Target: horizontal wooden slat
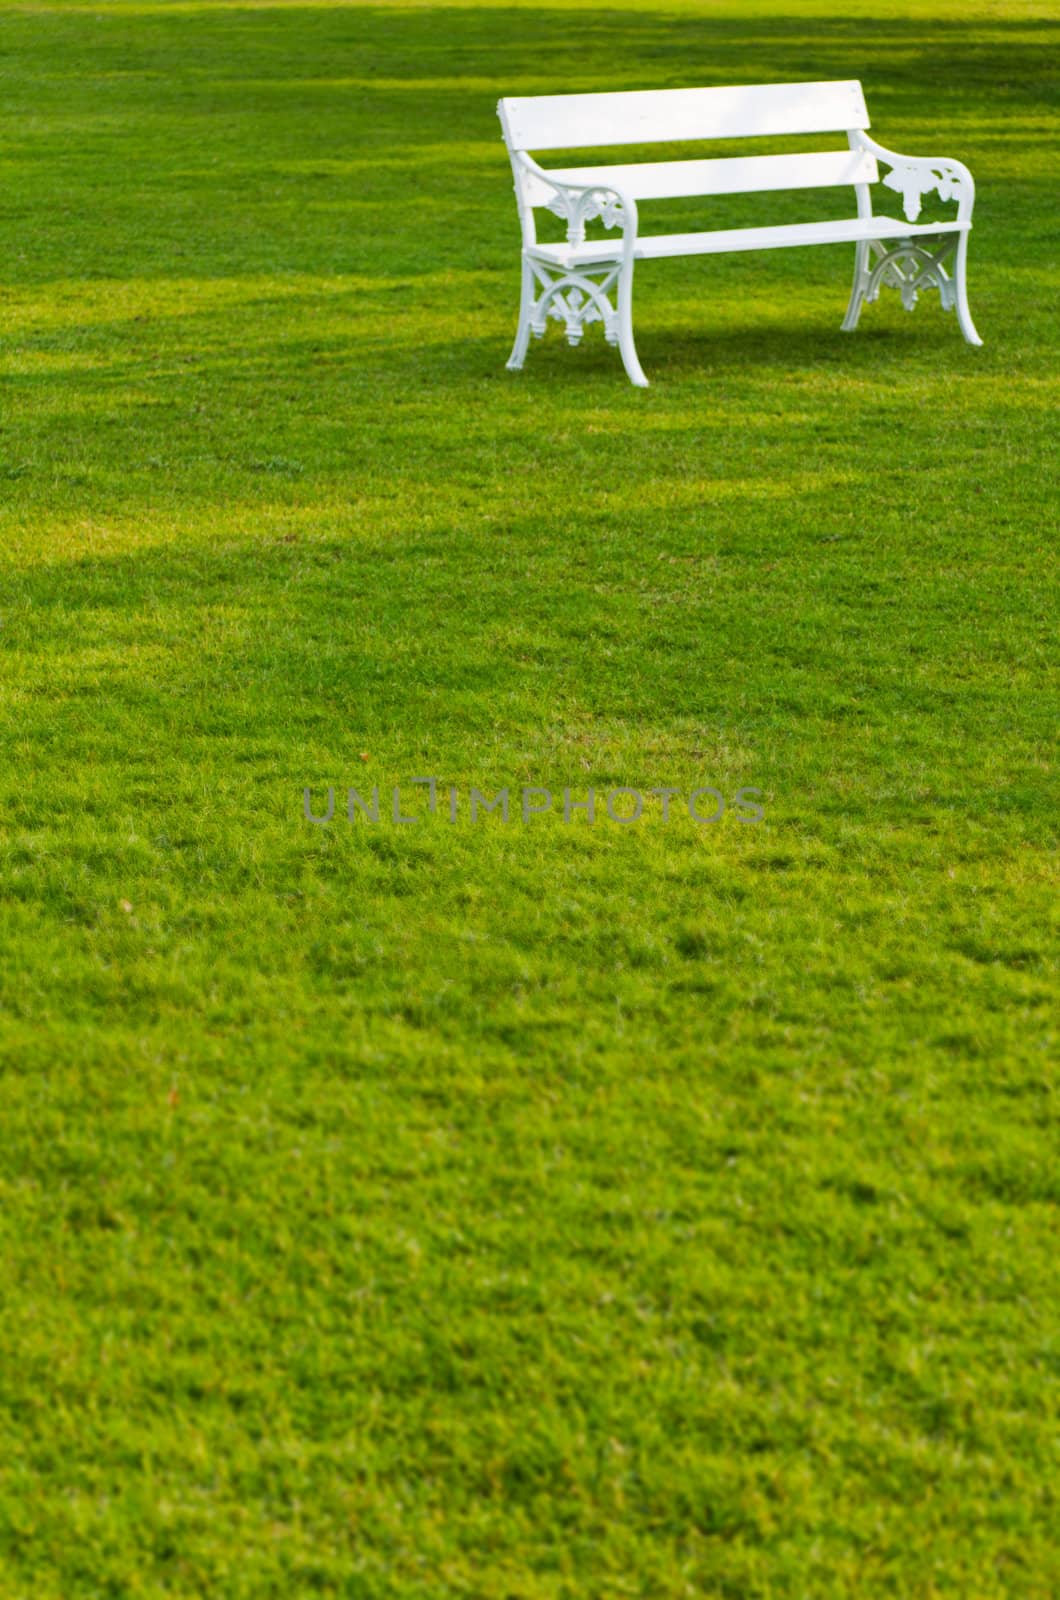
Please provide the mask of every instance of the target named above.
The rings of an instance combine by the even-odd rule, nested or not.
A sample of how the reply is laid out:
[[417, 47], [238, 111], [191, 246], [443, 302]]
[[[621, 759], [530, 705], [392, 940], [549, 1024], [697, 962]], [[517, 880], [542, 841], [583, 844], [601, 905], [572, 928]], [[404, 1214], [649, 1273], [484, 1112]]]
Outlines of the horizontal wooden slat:
[[[585, 185], [619, 186], [634, 199], [642, 200], [803, 189], [877, 182], [878, 169], [875, 157], [865, 150], [635, 164], [548, 170], [558, 182]], [[531, 206], [548, 205], [555, 191], [532, 175], [526, 179], [526, 195]]]
[[510, 149], [540, 151], [552, 149], [755, 136], [768, 136], [866, 129], [870, 123], [859, 81], [845, 81], [507, 98], [498, 107]]
[[[635, 259], [644, 259], [860, 241], [898, 239], [963, 232], [972, 226], [967, 222], [912, 224], [892, 217], [882, 216], [813, 223], [638, 237], [634, 251]], [[595, 261], [616, 260], [622, 255], [623, 244], [621, 238], [589, 242], [576, 246], [561, 244], [532, 246], [528, 253], [562, 267], [580, 266]]]

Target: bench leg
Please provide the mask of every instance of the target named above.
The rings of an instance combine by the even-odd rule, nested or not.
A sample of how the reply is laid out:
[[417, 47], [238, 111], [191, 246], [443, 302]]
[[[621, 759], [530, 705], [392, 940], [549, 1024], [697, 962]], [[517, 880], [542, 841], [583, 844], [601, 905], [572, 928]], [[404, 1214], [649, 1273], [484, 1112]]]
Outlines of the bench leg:
[[623, 266], [619, 279], [617, 315], [619, 347], [625, 369], [632, 384], [639, 387], [649, 387], [649, 382], [640, 364], [635, 347], [632, 326], [632, 298], [633, 264], [631, 260]]
[[[597, 321], [602, 322], [608, 344], [618, 345], [627, 374], [636, 387], [649, 386], [638, 359], [632, 334], [632, 261], [621, 266], [612, 262], [588, 264], [580, 270], [561, 270], [524, 257], [519, 329], [507, 368], [518, 371], [523, 365], [531, 334], [543, 337], [548, 318], [562, 322], [569, 345], [576, 346], [581, 342], [585, 326]], [[617, 283], [617, 310], [608, 297]]]
[[519, 322], [514, 345], [506, 366], [508, 370], [520, 370], [524, 363], [531, 332], [531, 316], [534, 302], [533, 283], [533, 275], [529, 262], [524, 259], [522, 265], [522, 280]]
[[[906, 238], [894, 244], [871, 240], [868, 248], [876, 252], [878, 258], [870, 270], [867, 262], [864, 271], [864, 281], [859, 292], [856, 280], [843, 328], [852, 328], [856, 323], [861, 301], [874, 304], [883, 285], [899, 289], [904, 308], [908, 311], [915, 309], [920, 291], [936, 287], [944, 311], [956, 310], [959, 325], [966, 342], [979, 347], [982, 341], [973, 323], [968, 305], [966, 284], [967, 232], [962, 232], [958, 238], [950, 235], [931, 245]], [[952, 278], [947, 271], [944, 262], [956, 251]]]
[[850, 298], [845, 316], [841, 326], [842, 331], [854, 331], [857, 327], [868, 281], [867, 267], [869, 256], [869, 245], [867, 241], [856, 244], [854, 278]]
[[976, 329], [969, 310], [966, 285], [966, 265], [968, 241], [968, 231], [962, 233], [957, 250], [954, 272], [954, 285], [956, 292], [956, 307], [959, 326], [966, 341], [973, 346], [981, 346], [983, 342]]

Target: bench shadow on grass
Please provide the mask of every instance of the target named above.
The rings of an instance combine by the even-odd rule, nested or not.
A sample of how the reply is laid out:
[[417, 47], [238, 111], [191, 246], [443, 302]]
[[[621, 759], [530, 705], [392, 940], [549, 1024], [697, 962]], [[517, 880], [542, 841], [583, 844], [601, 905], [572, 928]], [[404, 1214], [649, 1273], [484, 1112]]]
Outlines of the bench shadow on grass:
[[[695, 379], [695, 391], [721, 377], [738, 374], [753, 382], [756, 377], [778, 379], [786, 368], [803, 376], [816, 370], [827, 371], [830, 381], [844, 373], [859, 381], [870, 375], [881, 384], [899, 382], [903, 376], [923, 384], [923, 358], [930, 352], [935, 380], [942, 377], [938, 362], [943, 361], [946, 371], [957, 370], [947, 358], [947, 345], [955, 340], [955, 357], [966, 353], [969, 363], [983, 358], [967, 347], [951, 319], [924, 316], [918, 329], [880, 320], [876, 327], [867, 326], [867, 317], [854, 335], [842, 333], [828, 323], [792, 326], [781, 321], [712, 328], [701, 321], [685, 328], [654, 330], [647, 316], [635, 328], [637, 349], [651, 388], [663, 394], [667, 383], [682, 381], [682, 391], [671, 391], [674, 401], [687, 399], [691, 392], [683, 380]], [[617, 351], [605, 345], [601, 337], [570, 350], [558, 329], [530, 347], [523, 370], [503, 376], [516, 384], [576, 387], [581, 394], [591, 387], [595, 395], [602, 380], [610, 377], [624, 389], [632, 389]], [[492, 341], [489, 350], [469, 350], [461, 363], [461, 344], [445, 347], [448, 369], [462, 365], [467, 376], [485, 375], [486, 361], [493, 356]]]

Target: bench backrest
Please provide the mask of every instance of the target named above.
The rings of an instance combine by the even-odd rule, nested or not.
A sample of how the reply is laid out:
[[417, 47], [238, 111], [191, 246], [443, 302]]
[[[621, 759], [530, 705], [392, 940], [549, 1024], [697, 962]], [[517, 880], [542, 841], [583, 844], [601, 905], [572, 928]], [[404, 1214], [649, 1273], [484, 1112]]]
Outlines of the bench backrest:
[[863, 130], [870, 125], [861, 86], [857, 80], [734, 87], [657, 90], [508, 98], [501, 100], [499, 110], [508, 146], [511, 151], [542, 151], [558, 149]]
[[556, 190], [535, 174], [530, 152], [589, 147], [847, 132], [850, 149], [647, 163], [632, 167], [552, 169], [556, 176], [572, 182], [607, 184], [609, 170], [631, 186], [638, 199], [660, 199], [855, 185], [859, 215], [871, 214], [870, 185], [879, 179], [875, 155], [858, 146], [856, 134], [870, 125], [860, 82], [848, 81], [507, 98], [499, 101], [498, 110], [512, 162], [525, 244], [535, 243], [534, 207], [551, 205]]

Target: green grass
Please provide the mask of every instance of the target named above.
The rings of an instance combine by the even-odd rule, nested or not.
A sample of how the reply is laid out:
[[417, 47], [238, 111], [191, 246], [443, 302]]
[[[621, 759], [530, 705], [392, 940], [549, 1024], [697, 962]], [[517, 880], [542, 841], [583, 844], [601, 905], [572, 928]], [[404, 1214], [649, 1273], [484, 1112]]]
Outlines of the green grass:
[[[553, 5], [48, 3], [0, 5], [0, 269], [3, 831], [0, 853], [0, 1600], [551, 1599], [1054, 1597], [1060, 1590], [1060, 1303], [1055, 880], [1057, 249], [1054, 11], [1041, 4], [894, 1], [868, 10], [792, 0]], [[635, 392], [596, 329], [572, 352], [554, 326], [518, 377], [505, 372], [517, 301], [516, 214], [493, 105], [500, 93], [860, 76], [883, 143], [964, 158], [979, 184], [969, 288], [985, 348], [970, 351], [931, 295], [909, 317], [889, 294], [843, 336], [850, 249], [649, 264], [637, 277], [637, 343], [653, 387]], [[598, 819], [309, 825], [301, 790], [402, 785], [425, 773], [459, 788], [760, 787], [763, 823]], [[754, 215], [796, 221], [836, 198], [777, 196]]]

